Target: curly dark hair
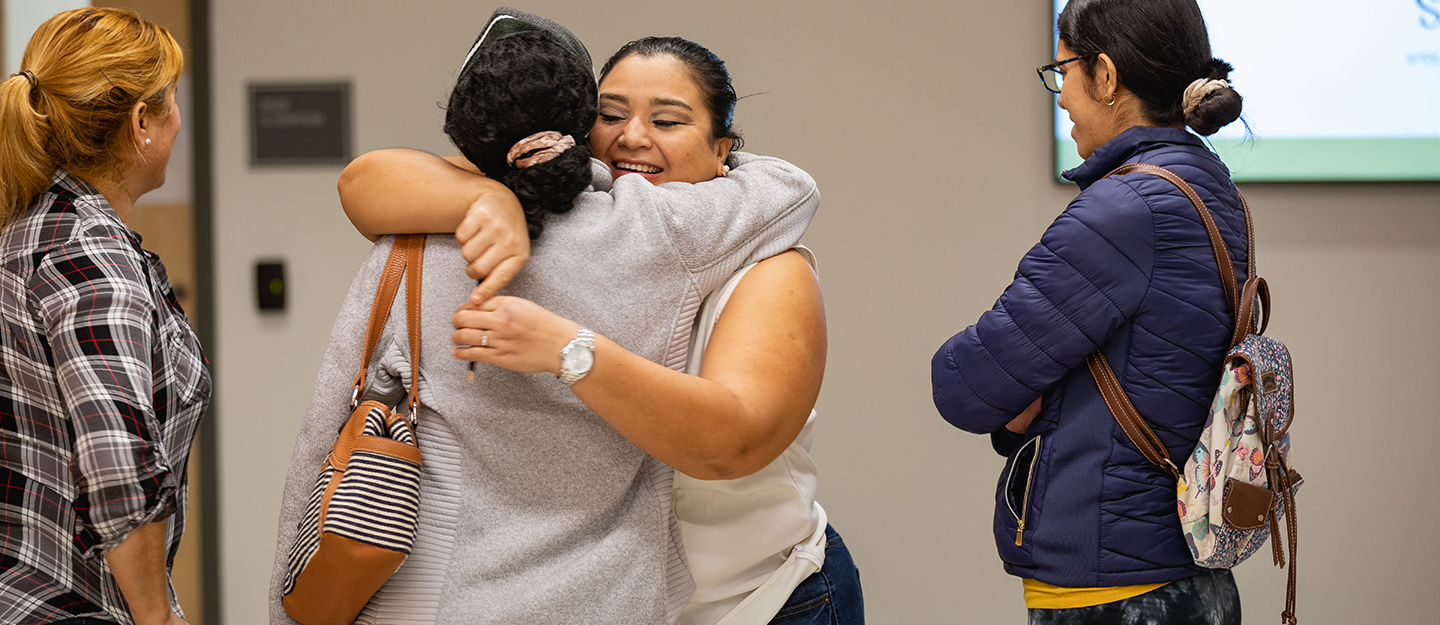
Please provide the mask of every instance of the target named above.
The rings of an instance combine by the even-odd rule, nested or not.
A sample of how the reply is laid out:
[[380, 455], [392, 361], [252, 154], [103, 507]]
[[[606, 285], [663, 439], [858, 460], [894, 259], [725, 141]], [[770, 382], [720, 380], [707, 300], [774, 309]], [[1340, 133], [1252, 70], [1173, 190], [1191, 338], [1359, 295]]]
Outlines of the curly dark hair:
[[[536, 31], [510, 35], [482, 46], [455, 85], [446, 110], [444, 130], [461, 153], [485, 174], [502, 182], [515, 193], [523, 206], [531, 239], [539, 237], [545, 216], [569, 211], [575, 197], [591, 182], [588, 132], [596, 117], [597, 90], [592, 68], [548, 33]], [[554, 131], [574, 137], [576, 146], [547, 162], [517, 170], [506, 162], [507, 153], [516, 142], [541, 131]]]

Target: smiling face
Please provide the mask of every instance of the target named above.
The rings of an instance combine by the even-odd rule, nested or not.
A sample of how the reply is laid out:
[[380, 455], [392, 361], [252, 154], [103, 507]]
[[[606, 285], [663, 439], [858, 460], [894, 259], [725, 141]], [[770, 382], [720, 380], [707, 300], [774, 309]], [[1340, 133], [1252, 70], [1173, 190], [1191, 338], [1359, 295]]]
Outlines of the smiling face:
[[710, 112], [707, 108], [691, 71], [684, 63], [669, 55], [631, 55], [616, 63], [600, 85], [598, 115], [590, 136], [595, 157], [606, 163], [615, 177], [638, 173], [654, 184], [669, 182], [702, 182], [717, 177], [732, 144], [729, 138], [714, 139]]

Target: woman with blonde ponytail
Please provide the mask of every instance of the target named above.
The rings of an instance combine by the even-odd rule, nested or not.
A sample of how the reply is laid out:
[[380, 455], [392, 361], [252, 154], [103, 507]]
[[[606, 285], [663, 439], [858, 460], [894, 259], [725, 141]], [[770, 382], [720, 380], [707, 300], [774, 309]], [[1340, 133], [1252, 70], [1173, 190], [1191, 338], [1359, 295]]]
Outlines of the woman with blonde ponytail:
[[130, 11], [89, 7], [60, 13], [42, 24], [29, 41], [18, 72], [0, 84], [0, 624], [184, 624], [169, 581], [169, 569], [184, 527], [188, 454], [211, 390], [206, 361], [157, 256], [142, 249], [140, 238], [125, 225], [136, 198], [164, 184], [166, 165], [181, 122], [173, 97], [183, 63], [181, 49], [166, 30]]

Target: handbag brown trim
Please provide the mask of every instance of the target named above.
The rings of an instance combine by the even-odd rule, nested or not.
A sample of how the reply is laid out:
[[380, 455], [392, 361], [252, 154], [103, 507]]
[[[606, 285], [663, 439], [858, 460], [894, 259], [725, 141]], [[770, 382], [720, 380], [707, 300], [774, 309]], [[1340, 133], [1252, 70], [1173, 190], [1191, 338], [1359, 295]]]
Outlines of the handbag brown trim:
[[[369, 364], [387, 321], [402, 279], [406, 282], [406, 308], [412, 370], [418, 372], [420, 337], [420, 299], [425, 235], [398, 235], [394, 242], [381, 276], [367, 326], [366, 335], [358, 372], [353, 387], [351, 403], [352, 409], [359, 405], [359, 395], [364, 386]], [[418, 375], [412, 375], [410, 391], [410, 406], [412, 410], [418, 402]]]
[[[385, 511], [390, 517], [359, 516], [361, 526], [380, 519], [379, 527], [395, 527], [384, 522], [405, 519], [413, 526], [418, 512], [419, 468], [423, 462], [415, 437], [415, 411], [418, 405], [421, 276], [425, 235], [403, 235], [396, 238], [383, 269], [367, 325], [359, 370], [352, 391], [350, 417], [343, 423], [314, 487], [320, 492], [317, 516], [308, 511], [292, 549], [290, 567], [291, 583], [281, 600], [289, 617], [306, 625], [343, 625], [353, 622], [370, 599], [405, 561], [414, 535], [369, 528], [350, 536], [334, 533], [357, 521], [357, 515], [347, 514], [333, 531], [324, 531], [331, 504], [354, 461], [359, 468], [369, 462], [372, 470], [356, 469], [360, 483], [394, 490], [386, 495], [392, 499], [410, 493], [412, 507], [406, 512]], [[407, 415], [392, 411], [390, 406], [374, 400], [359, 402], [370, 363], [387, 322], [402, 277], [406, 284], [406, 313], [411, 369]], [[383, 435], [366, 435], [367, 422], [378, 416], [383, 422]], [[354, 508], [355, 490], [350, 489], [346, 509]], [[377, 478], [373, 467], [384, 466]], [[363, 453], [366, 463], [355, 456]], [[398, 431], [399, 440], [389, 437]]]

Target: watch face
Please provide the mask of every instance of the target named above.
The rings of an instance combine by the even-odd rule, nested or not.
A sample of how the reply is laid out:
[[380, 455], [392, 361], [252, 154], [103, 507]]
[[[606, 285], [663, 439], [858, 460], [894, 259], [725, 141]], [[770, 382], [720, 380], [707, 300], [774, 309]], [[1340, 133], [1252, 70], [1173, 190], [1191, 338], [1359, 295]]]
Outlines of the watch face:
[[579, 374], [588, 372], [594, 364], [594, 356], [593, 349], [577, 345], [571, 349], [565, 354], [563, 364], [565, 369], [572, 373]]

